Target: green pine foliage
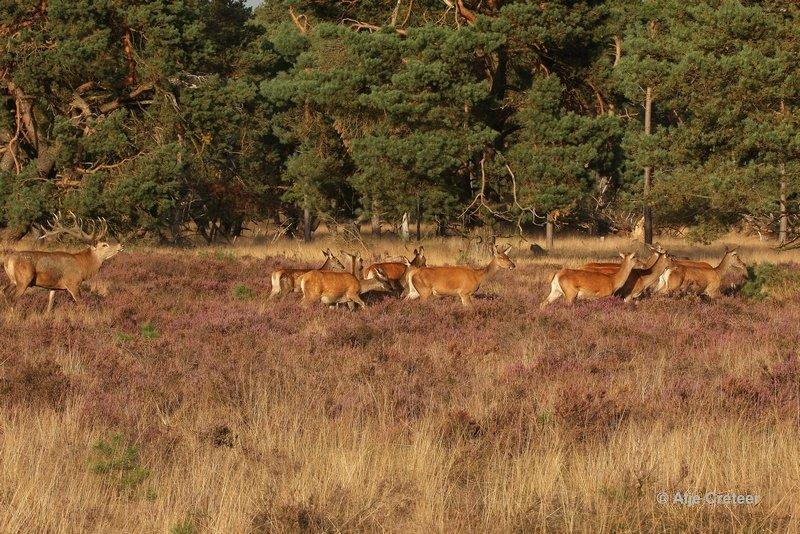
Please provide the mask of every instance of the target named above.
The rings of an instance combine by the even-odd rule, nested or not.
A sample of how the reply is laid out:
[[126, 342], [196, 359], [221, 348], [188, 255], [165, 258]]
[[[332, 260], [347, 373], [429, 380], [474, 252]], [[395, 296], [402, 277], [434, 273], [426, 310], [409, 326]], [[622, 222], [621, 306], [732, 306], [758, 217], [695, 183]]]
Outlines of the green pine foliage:
[[[0, 224], [19, 237], [58, 208], [109, 220], [116, 234], [179, 242], [196, 233], [210, 241], [240, 235], [251, 221], [272, 220], [298, 231], [304, 220], [362, 221], [371, 216], [395, 223], [407, 212], [441, 228], [504, 224], [531, 228], [557, 212], [559, 224], [601, 232], [618, 230], [637, 218], [646, 202], [653, 207], [657, 227], [686, 226], [701, 241], [745, 224], [762, 232], [776, 231], [782, 191], [791, 217], [797, 213], [800, 177], [800, 6], [791, 2], [696, 1], [465, 1], [457, 6], [433, 0], [378, 1], [274, 0], [252, 10], [241, 0], [134, 1], [114, 4], [103, 0], [9, 1], [0, 6]], [[646, 87], [653, 95], [652, 135], [645, 135], [643, 106]], [[650, 197], [643, 196], [643, 167], [655, 169]]]

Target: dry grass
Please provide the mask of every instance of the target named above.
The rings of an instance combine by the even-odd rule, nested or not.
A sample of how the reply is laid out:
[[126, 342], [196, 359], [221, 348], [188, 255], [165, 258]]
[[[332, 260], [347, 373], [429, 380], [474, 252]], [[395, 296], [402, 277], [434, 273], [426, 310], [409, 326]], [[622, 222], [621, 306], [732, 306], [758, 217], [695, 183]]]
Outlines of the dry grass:
[[[540, 257], [517, 254], [518, 270], [501, 273], [485, 287], [472, 312], [452, 298], [412, 303], [376, 298], [364, 313], [320, 308], [301, 310], [293, 296], [267, 303], [270, 270], [279, 265], [321, 263], [320, 247], [343, 248], [333, 241], [176, 250], [136, 249], [109, 262], [95, 282], [98, 289], [77, 308], [61, 296], [51, 317], [41, 317], [45, 292], [31, 292], [14, 311], [4, 310], [0, 346], [0, 530], [10, 532], [119, 532], [458, 531], [726, 531], [797, 530], [800, 511], [800, 362], [797, 357], [800, 300], [750, 301], [737, 296], [716, 301], [651, 299], [629, 307], [615, 300], [539, 310], [548, 277], [557, 268], [635, 248], [631, 241], [569, 238], [560, 241], [557, 255]], [[756, 241], [734, 238], [701, 250], [679, 241], [661, 241], [678, 255], [717, 259], [725, 243], [738, 243], [745, 261], [800, 262], [800, 252], [779, 254]], [[757, 505], [660, 505], [654, 499], [658, 491], [755, 493], [763, 499]], [[463, 241], [426, 240], [428, 263], [480, 262]], [[386, 239], [369, 248], [391, 254], [404, 253], [403, 245]]]

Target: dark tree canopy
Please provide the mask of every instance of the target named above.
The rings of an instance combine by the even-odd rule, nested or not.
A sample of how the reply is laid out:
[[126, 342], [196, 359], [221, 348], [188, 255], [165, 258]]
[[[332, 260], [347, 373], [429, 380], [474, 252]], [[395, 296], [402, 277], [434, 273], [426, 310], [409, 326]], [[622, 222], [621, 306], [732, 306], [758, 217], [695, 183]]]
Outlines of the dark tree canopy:
[[[657, 228], [687, 228], [701, 240], [731, 229], [778, 233], [782, 219], [787, 232], [796, 233], [800, 179], [800, 5], [792, 2], [646, 0], [642, 2], [473, 0], [273, 0], [251, 11], [242, 0], [211, 0], [110, 2], [106, 0], [7, 0], [0, 10], [0, 224], [18, 237], [58, 208], [108, 219], [118, 233], [178, 241], [195, 232], [210, 240], [240, 235], [250, 222], [267, 220], [310, 232], [317, 222], [385, 221], [395, 225], [406, 212], [445, 231], [490, 226], [529, 232], [549, 218], [568, 228], [600, 232], [631, 230], [646, 205], [652, 206]], [[652, 135], [644, 134], [645, 91], [652, 95]], [[653, 168], [653, 188], [644, 195], [642, 169]]]

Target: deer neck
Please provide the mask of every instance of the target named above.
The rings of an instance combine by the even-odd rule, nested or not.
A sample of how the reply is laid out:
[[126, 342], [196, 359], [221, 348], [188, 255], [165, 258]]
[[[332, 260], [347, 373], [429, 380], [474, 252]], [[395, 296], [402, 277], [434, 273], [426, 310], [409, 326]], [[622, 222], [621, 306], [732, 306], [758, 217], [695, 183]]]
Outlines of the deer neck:
[[644, 277], [646, 282], [649, 282], [660, 277], [667, 268], [668, 260], [667, 256], [665, 254], [661, 254], [652, 264], [646, 271], [646, 273]]
[[730, 269], [732, 265], [732, 256], [728, 251], [726, 253], [719, 263], [714, 269], [717, 273], [722, 274], [726, 273]]
[[360, 288], [359, 293], [365, 293], [371, 291], [385, 289], [384, 284], [379, 279], [375, 278], [369, 279], [363, 279], [359, 280], [360, 284]]
[[496, 258], [492, 258], [489, 264], [485, 267], [481, 269], [477, 269], [480, 281], [490, 278], [500, 269], [500, 265]]
[[75, 255], [80, 257], [81, 259], [80, 263], [84, 274], [84, 278], [90, 277], [96, 274], [99, 270], [104, 260], [90, 247], [78, 253]]
[[635, 262], [632, 260], [624, 260], [618, 272], [612, 276], [614, 291], [618, 290], [620, 288], [624, 285], [633, 269]]

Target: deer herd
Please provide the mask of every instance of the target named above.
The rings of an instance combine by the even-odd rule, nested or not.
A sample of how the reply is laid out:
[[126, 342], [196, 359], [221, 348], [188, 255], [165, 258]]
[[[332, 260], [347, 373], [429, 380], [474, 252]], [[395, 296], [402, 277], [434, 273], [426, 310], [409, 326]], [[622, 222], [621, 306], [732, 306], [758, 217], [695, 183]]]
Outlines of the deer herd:
[[[412, 260], [402, 256], [379, 261], [366, 265], [360, 255], [341, 251], [349, 266], [345, 266], [328, 248], [323, 253], [326, 261], [317, 269], [301, 268], [279, 269], [272, 272], [270, 300], [287, 293], [302, 293], [302, 301], [306, 306], [321, 302], [328, 305], [346, 304], [350, 308], [367, 306], [360, 296], [372, 291], [393, 293], [407, 300], [427, 300], [431, 295], [458, 297], [465, 307], [472, 307], [472, 297], [484, 283], [502, 269], [513, 269], [517, 266], [508, 256], [512, 245], [496, 245], [489, 264], [481, 268], [461, 266], [428, 266], [423, 247], [414, 249]], [[704, 262], [675, 258], [660, 246], [650, 246], [653, 255], [646, 261], [638, 260], [635, 253], [622, 254], [620, 262], [592, 262], [575, 269], [563, 268], [551, 276], [549, 294], [541, 304], [542, 309], [561, 298], [571, 305], [578, 299], [593, 299], [616, 296], [630, 302], [647, 294], [676, 295], [691, 293], [712, 298], [718, 297], [727, 275], [734, 269], [746, 268], [735, 249], [727, 249], [717, 266]], [[51, 312], [56, 291], [65, 290], [77, 304], [81, 284], [97, 273], [104, 262], [122, 251], [123, 246], [102, 241], [109, 231], [105, 219], [83, 221], [70, 212], [66, 226], [60, 213], [54, 215], [48, 225], [37, 228], [39, 239], [63, 235], [68, 235], [90, 246], [77, 253], [35, 250], [16, 251], [6, 254], [2, 264], [9, 280], [2, 289], [5, 299], [14, 302], [31, 286], [49, 290], [47, 312]]]

